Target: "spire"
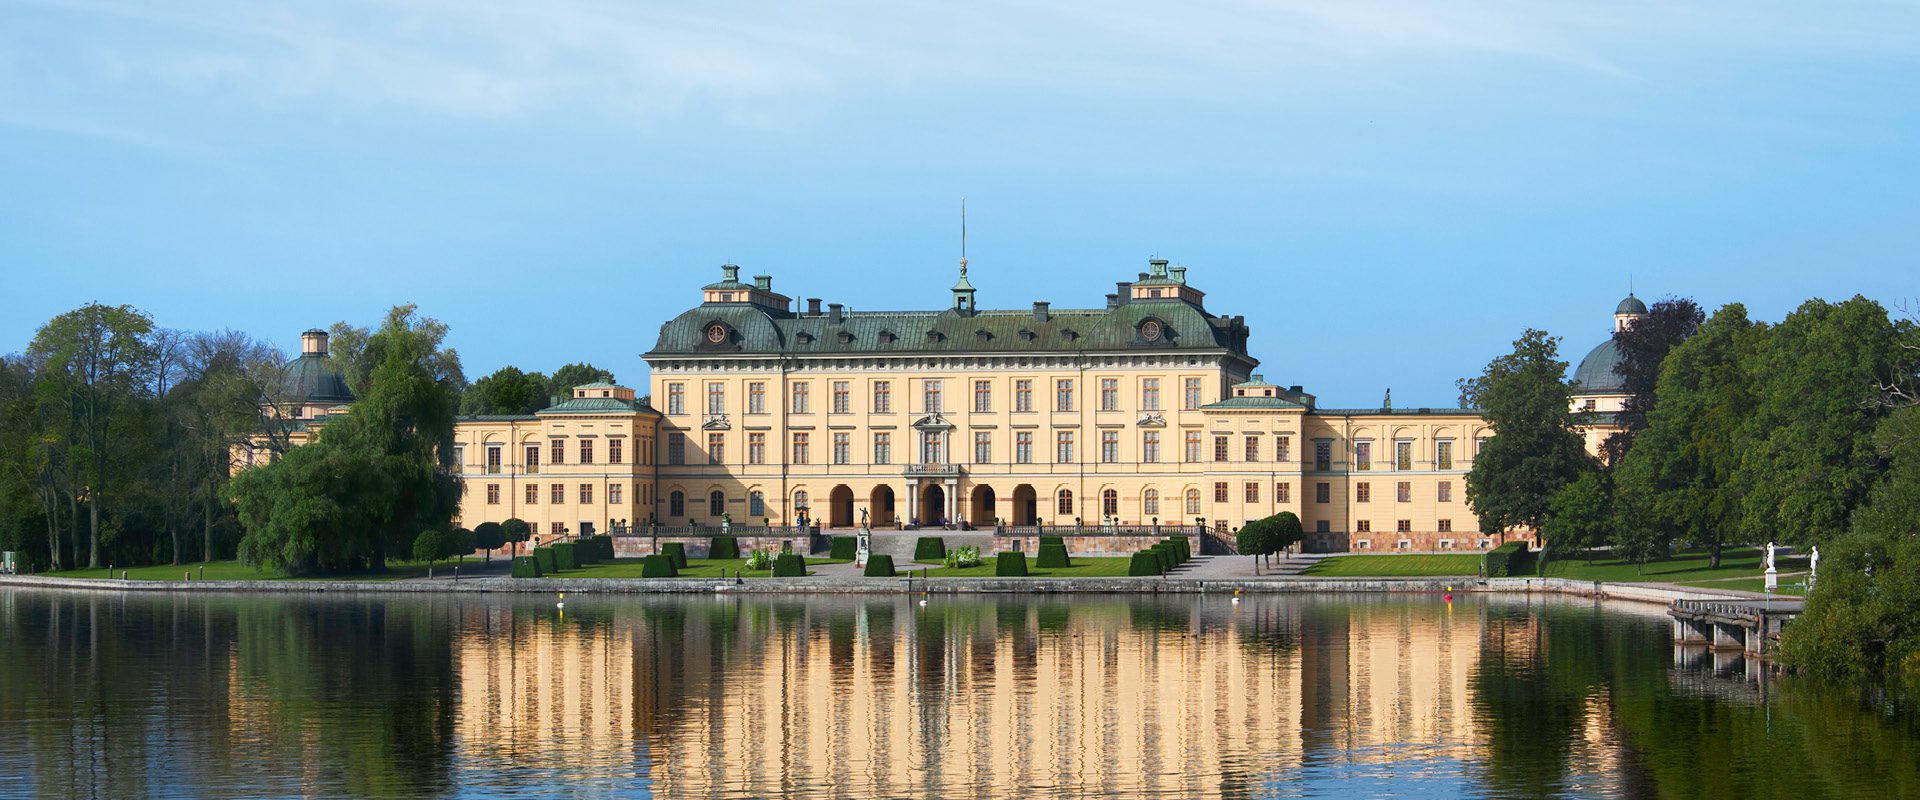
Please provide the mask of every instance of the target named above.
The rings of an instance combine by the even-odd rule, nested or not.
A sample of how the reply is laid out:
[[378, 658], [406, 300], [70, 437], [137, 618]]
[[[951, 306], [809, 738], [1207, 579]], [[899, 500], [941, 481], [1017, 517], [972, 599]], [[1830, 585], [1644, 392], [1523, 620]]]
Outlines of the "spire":
[[961, 225], [959, 271], [959, 279], [952, 289], [954, 297], [954, 309], [964, 315], [971, 315], [975, 309], [975, 290], [968, 278], [968, 261], [966, 257], [966, 224], [965, 199], [961, 198]]

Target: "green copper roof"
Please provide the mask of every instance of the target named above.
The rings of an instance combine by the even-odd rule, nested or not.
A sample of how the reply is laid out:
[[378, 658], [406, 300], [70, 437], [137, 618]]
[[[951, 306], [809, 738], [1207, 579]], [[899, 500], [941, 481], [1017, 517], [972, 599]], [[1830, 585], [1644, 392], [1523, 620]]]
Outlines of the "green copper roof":
[[1648, 307], [1639, 299], [1631, 293], [1617, 305], [1615, 314], [1635, 314], [1644, 315], [1648, 313]]
[[1625, 391], [1624, 378], [1615, 371], [1615, 366], [1622, 362], [1622, 354], [1610, 336], [1590, 351], [1577, 367], [1573, 378], [1575, 382], [1574, 395], [1601, 394], [1617, 394]]
[[1451, 408], [1434, 408], [1428, 407], [1387, 409], [1375, 407], [1376, 408], [1316, 408], [1310, 412], [1320, 416], [1409, 416], [1432, 415], [1457, 416], [1480, 416], [1481, 412], [1475, 409]]
[[282, 402], [299, 403], [326, 403], [339, 405], [352, 403], [356, 398], [339, 373], [324, 355], [308, 353], [291, 360], [282, 370], [280, 391], [283, 396]]
[[1307, 409], [1307, 405], [1279, 397], [1232, 397], [1201, 406], [1201, 410], [1271, 409], [1282, 410]]
[[540, 416], [556, 414], [598, 414], [621, 413], [656, 413], [649, 407], [636, 400], [631, 401], [617, 398], [571, 398], [535, 413]]

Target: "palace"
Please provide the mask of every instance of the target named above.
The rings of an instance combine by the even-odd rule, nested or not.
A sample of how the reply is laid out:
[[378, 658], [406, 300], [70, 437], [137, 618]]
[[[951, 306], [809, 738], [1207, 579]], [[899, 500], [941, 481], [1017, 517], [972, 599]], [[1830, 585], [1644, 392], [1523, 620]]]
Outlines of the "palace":
[[[465, 483], [462, 525], [520, 517], [543, 536], [583, 535], [625, 525], [819, 525], [827, 528], [1013, 525], [1206, 525], [1223, 533], [1279, 511], [1294, 511], [1307, 527], [1307, 550], [1485, 550], [1507, 538], [1482, 533], [1465, 497], [1464, 477], [1491, 429], [1476, 412], [1457, 408], [1329, 408], [1298, 385], [1276, 385], [1255, 372], [1245, 317], [1212, 314], [1184, 268], [1158, 260], [1107, 295], [1103, 308], [1055, 309], [1043, 301], [1018, 310], [977, 310], [964, 262], [949, 307], [936, 311], [870, 312], [779, 295], [766, 274], [744, 282], [733, 264], [701, 290], [700, 303], [665, 323], [649, 352], [651, 403], [612, 383], [579, 386], [554, 405], [531, 415], [464, 417], [456, 424], [455, 460]], [[1610, 339], [1581, 363], [1575, 411], [1617, 412], [1620, 396]], [[290, 405], [317, 425], [352, 399], [336, 381], [307, 377], [326, 397]], [[308, 331], [299, 365], [327, 356], [325, 333]], [[1596, 447], [1611, 417], [1589, 413], [1588, 443]], [[1646, 311], [1630, 296], [1615, 317], [1620, 326]]]

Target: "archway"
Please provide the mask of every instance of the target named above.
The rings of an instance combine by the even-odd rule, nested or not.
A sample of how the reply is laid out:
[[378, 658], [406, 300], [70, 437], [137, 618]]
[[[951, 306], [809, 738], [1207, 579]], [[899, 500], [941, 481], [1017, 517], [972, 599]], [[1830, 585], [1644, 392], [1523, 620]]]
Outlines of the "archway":
[[918, 523], [924, 526], [934, 526], [942, 523], [946, 513], [946, 494], [943, 487], [937, 483], [929, 482], [921, 487], [918, 508], [919, 516]]
[[834, 486], [830, 493], [828, 519], [827, 526], [833, 528], [848, 528], [854, 525], [854, 496], [852, 490], [845, 484]]
[[1019, 526], [1029, 526], [1035, 524], [1037, 516], [1037, 493], [1031, 485], [1022, 484], [1015, 487], [1013, 494], [1012, 524]]
[[890, 486], [883, 484], [875, 487], [870, 494], [870, 516], [869, 523], [871, 527], [876, 528], [892, 527], [896, 524], [895, 503], [895, 494]]
[[989, 529], [995, 524], [997, 513], [995, 491], [988, 485], [976, 485], [973, 489], [970, 508], [966, 516], [967, 521], [976, 528]]

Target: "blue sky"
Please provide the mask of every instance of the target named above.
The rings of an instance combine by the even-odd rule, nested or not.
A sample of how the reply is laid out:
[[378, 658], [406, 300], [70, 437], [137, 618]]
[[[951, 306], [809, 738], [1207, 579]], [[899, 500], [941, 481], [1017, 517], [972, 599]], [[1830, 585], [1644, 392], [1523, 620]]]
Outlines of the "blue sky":
[[137, 304], [170, 328], [238, 328], [296, 349], [298, 330], [342, 319], [373, 323], [389, 304], [411, 301], [450, 324], [470, 378], [506, 364], [541, 370], [587, 358], [637, 385], [659, 324], [691, 304], [725, 260], [775, 275], [775, 289], [870, 310], [943, 307], [955, 273], [958, 198], [969, 198], [969, 256], [982, 307], [1092, 307], [1155, 254], [1188, 266], [1215, 313], [1245, 314], [1269, 380], [1305, 384], [1329, 405], [1373, 405], [1390, 385], [1397, 405], [1450, 405], [1455, 387], [1530, 325], [1566, 336], [1572, 361], [1608, 333], [1610, 311], [1632, 281], [1643, 297], [1688, 294], [1711, 308], [1735, 300], [1774, 320], [1805, 298], [1864, 294], [1891, 305], [1920, 294], [1920, 6], [1909, 2], [1289, 2], [565, 3], [9, 0], [0, 18], [0, 351], [21, 350], [44, 319], [88, 300]]

